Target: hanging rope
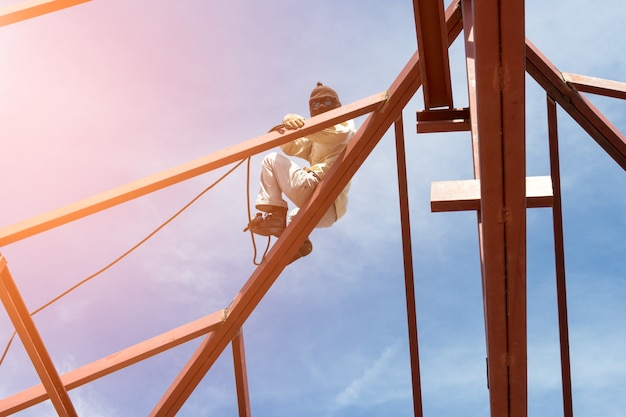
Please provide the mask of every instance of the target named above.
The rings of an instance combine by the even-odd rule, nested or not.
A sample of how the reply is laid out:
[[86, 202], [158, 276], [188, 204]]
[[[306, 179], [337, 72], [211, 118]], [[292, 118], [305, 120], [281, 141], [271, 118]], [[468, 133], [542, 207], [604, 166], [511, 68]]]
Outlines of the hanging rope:
[[[263, 254], [260, 262], [257, 262], [257, 248], [254, 234], [250, 229], [250, 235], [253, 247], [253, 258], [252, 260], [253, 264], [257, 266], [260, 265], [269, 250], [271, 241], [271, 236], [268, 236], [267, 244], [265, 250]], [[252, 217], [250, 208], [251, 204], [250, 199], [250, 171], [251, 159], [250, 156], [247, 160], [247, 176], [246, 189], [247, 207], [247, 211], [249, 222]]]
[[[206, 193], [213, 188], [242, 164], [246, 160], [241, 160], [232, 168], [202, 191], [188, 203], [153, 231], [124, 253], [101, 269], [81, 281], [29, 314], [32, 316], [38, 313], [72, 292], [89, 281], [100, 275], [129, 255], [142, 245], [176, 218]], [[16, 331], [14, 330], [0, 359], [0, 367], [3, 363], [5, 358], [16, 335]], [[248, 158], [248, 175], [249, 173], [249, 164], [250, 158]]]
[[[253, 249], [253, 257], [252, 261], [254, 265], [259, 266], [262, 262], [267, 254], [270, 248], [271, 242], [271, 235], [268, 235], [266, 247], [260, 261], [258, 263], [257, 260], [258, 252], [254, 235], [254, 234], [250, 229], [250, 235], [252, 243]], [[252, 217], [250, 207], [251, 206], [250, 195], [250, 173], [251, 157], [248, 157], [247, 162], [247, 175], [246, 190], [247, 206], [248, 222]], [[280, 133], [284, 133], [285, 128], [284, 124], [280, 124], [271, 128], [268, 132], [276, 131]]]

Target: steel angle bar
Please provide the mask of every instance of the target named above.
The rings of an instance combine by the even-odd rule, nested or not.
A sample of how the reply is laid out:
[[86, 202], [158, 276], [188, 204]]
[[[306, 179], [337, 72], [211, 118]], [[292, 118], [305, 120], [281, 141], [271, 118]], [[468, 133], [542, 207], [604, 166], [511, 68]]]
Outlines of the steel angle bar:
[[249, 392], [245, 354], [243, 331], [240, 331], [232, 340], [232, 346], [235, 375], [236, 387], [238, 402], [239, 417], [251, 417], [251, 412], [249, 396]]
[[626, 99], [626, 83], [576, 74], [568, 73], [562, 73], [563, 80], [568, 84], [574, 87], [578, 91], [615, 98]]
[[527, 39], [526, 44], [526, 70], [545, 91], [592, 137], [622, 168], [626, 171], [626, 137], [597, 109], [584, 97], [577, 91], [563, 80], [562, 75], [550, 61]]
[[343, 121], [369, 113], [381, 107], [387, 98], [387, 93], [383, 92], [306, 120], [304, 128], [279, 132], [274, 131], [243, 143], [200, 158], [120, 187], [7, 227], [0, 229], [0, 247], [79, 219], [162, 189], [241, 160], [310, 133], [315, 132]]
[[555, 259], [557, 302], [561, 362], [562, 389], [564, 417], [573, 417], [573, 408], [569, 340], [566, 283], [563, 225], [562, 204], [558, 142], [557, 115], [556, 103], [551, 97], [547, 95], [548, 130], [549, 140], [550, 168], [554, 194], [553, 215], [553, 224]]
[[63, 417], [68, 416], [77, 416], [76, 412], [64, 386], [28, 310], [14, 281], [7, 267], [6, 259], [0, 254], [0, 297], [30, 359], [58, 415]]
[[413, 0], [415, 23], [417, 34], [418, 48], [425, 106], [428, 109], [443, 107], [452, 108], [452, 88], [451, 84], [446, 25], [445, 26], [443, 0]]
[[91, 0], [32, 0], [28, 1], [24, 1], [15, 5], [6, 7], [0, 10], [0, 26], [4, 26], [53, 12], [89, 1]]
[[[226, 315], [226, 310], [220, 310], [214, 313], [174, 329], [81, 367], [62, 375], [61, 380], [65, 387], [70, 390], [105, 376], [184, 343], [211, 332], [222, 323]], [[0, 416], [12, 414], [46, 400], [50, 398], [42, 385], [38, 385], [6, 398], [0, 400]]]
[[417, 317], [414, 278], [414, 272], [412, 252], [409, 199], [408, 195], [409, 189], [408, 185], [405, 144], [402, 116], [395, 122], [396, 153], [399, 197], [401, 225], [405, 286], [405, 291], [410, 359], [414, 415], [416, 417], [423, 417], [423, 412], [420, 368]]

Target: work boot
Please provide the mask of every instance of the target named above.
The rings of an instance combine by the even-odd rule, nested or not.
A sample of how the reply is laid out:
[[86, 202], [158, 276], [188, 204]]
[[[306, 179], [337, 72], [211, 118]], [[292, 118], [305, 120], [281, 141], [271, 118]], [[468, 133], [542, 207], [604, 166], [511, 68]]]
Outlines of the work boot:
[[312, 242], [311, 242], [309, 238], [307, 238], [303, 243], [289, 263], [289, 264], [294, 262], [295, 261], [300, 258], [308, 255], [312, 252], [313, 248]]
[[255, 217], [250, 221], [248, 225], [244, 230], [245, 231], [249, 230], [256, 234], [264, 236], [268, 236], [272, 235], [277, 237], [281, 235], [286, 226], [286, 210], [282, 210], [265, 213], [257, 213]]

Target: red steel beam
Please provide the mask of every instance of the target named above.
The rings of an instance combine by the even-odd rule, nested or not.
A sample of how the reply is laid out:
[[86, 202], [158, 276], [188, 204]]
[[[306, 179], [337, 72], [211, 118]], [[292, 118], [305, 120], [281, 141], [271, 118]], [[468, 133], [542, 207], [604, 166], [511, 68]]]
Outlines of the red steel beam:
[[563, 80], [562, 75], [550, 61], [528, 40], [526, 40], [526, 70], [567, 113], [626, 171], [626, 138], [602, 113], [577, 91]]
[[241, 330], [234, 338], [232, 341], [232, 348], [235, 373], [236, 387], [238, 402], [239, 417], [250, 417], [251, 413], [247, 375], [247, 369], [246, 365], [243, 333]]
[[0, 27], [43, 15], [86, 2], [91, 0], [31, 0], [29, 1], [25, 1], [12, 6], [6, 7], [0, 10]]
[[527, 411], [526, 265], [525, 127], [525, 54], [524, 0], [508, 0], [505, 6], [501, 0], [482, 0], [474, 2], [472, 9], [474, 40], [472, 47], [475, 58], [475, 90], [478, 151], [480, 172], [481, 198], [480, 217], [485, 318], [487, 345], [491, 416], [526, 417]]
[[[86, 365], [69, 372], [61, 376], [61, 380], [67, 390], [70, 390], [117, 371], [172, 348], [212, 331], [222, 323], [226, 314], [226, 310], [220, 310], [214, 313], [179, 327]], [[5, 399], [0, 400], [0, 415], [4, 416], [18, 412], [50, 398], [42, 384], [30, 388]]]
[[15, 283], [8, 269], [4, 256], [0, 255], [0, 296], [7, 312], [13, 323], [17, 332], [44, 387], [58, 415], [62, 417], [78, 416], [64, 386], [27, 308]]
[[452, 108], [452, 92], [449, 63], [447, 31], [445, 22], [443, 0], [413, 0], [415, 22], [420, 60], [420, 67], [422, 79], [425, 109], [442, 107]]
[[409, 202], [405, 144], [402, 117], [401, 115], [395, 123], [396, 152], [399, 198], [403, 255], [405, 283], [405, 291], [410, 358], [414, 417], [423, 417], [423, 412], [420, 371], [417, 318], [412, 251]]
[[306, 134], [311, 133], [343, 121], [369, 113], [382, 106], [388, 95], [383, 92], [333, 110], [310, 119], [305, 127], [296, 131], [278, 132], [274, 131], [240, 144], [189, 162], [120, 187], [10, 226], [0, 229], [0, 247], [79, 219], [178, 183], [238, 161], [288, 142]]
[[[384, 107], [375, 113], [370, 114], [326, 177], [318, 186], [309, 201], [300, 208], [300, 213], [283, 233], [258, 268], [254, 271], [229, 308], [229, 315], [222, 326], [203, 341], [179, 375], [153, 410], [150, 416], [174, 416], [242, 326], [272, 285], [306, 237], [312, 230], [389, 128], [397, 119], [402, 111], [421, 85], [418, 54], [414, 54], [391, 86], [389, 92], [389, 97]], [[452, 4], [446, 12], [449, 42], [453, 41], [460, 31], [460, 10], [457, 4]]]
[[553, 229], [555, 245], [555, 261], [558, 317], [561, 361], [562, 387], [564, 417], [573, 417], [573, 409], [569, 339], [567, 306], [566, 283], [563, 225], [560, 171], [558, 144], [557, 115], [556, 102], [548, 95], [547, 100], [550, 165], [554, 196], [553, 215]]
[[[436, 181], [431, 183], [431, 212], [437, 212], [479, 210], [481, 206], [480, 193], [480, 180], [476, 179], [472, 180], [442, 181]], [[553, 199], [552, 182], [550, 176], [544, 176], [540, 177], [526, 177], [526, 208], [533, 208], [552, 207], [553, 203]]]
[[471, 129], [470, 120], [470, 113], [468, 108], [461, 108], [459, 109], [442, 109], [418, 111], [416, 127], [417, 133], [433, 133], [440, 132], [463, 131], [468, 131]]
[[568, 84], [574, 87], [577, 91], [590, 93], [615, 98], [626, 99], [626, 83], [581, 75], [569, 73], [562, 73], [563, 80]]

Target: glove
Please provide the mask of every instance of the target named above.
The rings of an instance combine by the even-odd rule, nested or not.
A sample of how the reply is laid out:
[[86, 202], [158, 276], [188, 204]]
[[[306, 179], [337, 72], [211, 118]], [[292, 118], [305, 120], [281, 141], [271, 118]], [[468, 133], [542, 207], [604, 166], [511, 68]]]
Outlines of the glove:
[[283, 121], [283, 125], [288, 129], [296, 129], [300, 128], [304, 126], [304, 121], [305, 119], [301, 116], [297, 114], [288, 114], [284, 117]]

